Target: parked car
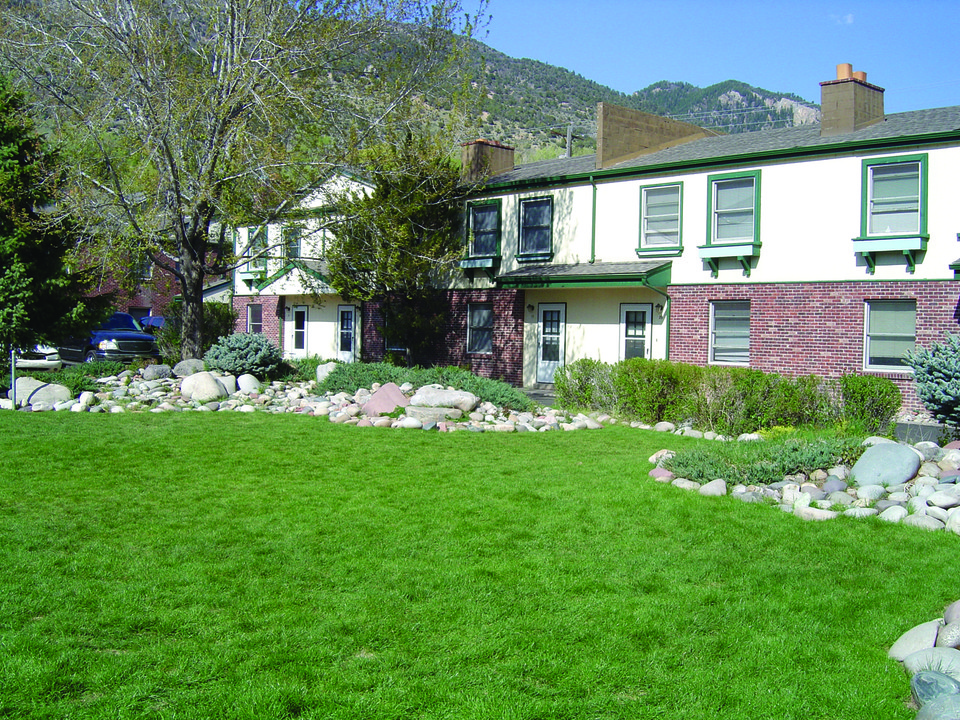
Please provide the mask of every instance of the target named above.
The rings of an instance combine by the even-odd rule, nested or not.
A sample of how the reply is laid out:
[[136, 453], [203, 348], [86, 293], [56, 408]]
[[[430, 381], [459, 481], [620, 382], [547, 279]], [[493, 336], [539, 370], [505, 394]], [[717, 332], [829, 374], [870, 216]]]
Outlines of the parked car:
[[21, 351], [17, 354], [15, 363], [17, 369], [36, 370], [44, 370], [55, 371], [62, 368], [62, 362], [57, 349], [44, 345], [37, 345], [33, 348], [25, 351]]
[[161, 316], [146, 316], [140, 318], [139, 322], [145, 332], [153, 334], [158, 330], [166, 326], [169, 322], [168, 318]]
[[61, 360], [68, 362], [90, 362], [100, 360], [130, 362], [136, 359], [160, 359], [160, 354], [155, 338], [144, 331], [132, 316], [126, 313], [117, 312], [101, 325], [93, 330], [88, 337], [68, 340], [59, 349]]

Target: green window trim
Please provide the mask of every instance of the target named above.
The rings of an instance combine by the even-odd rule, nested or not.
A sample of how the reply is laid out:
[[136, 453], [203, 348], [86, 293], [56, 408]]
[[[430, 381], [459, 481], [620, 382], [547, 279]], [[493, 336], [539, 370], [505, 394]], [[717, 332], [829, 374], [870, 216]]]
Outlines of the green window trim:
[[[640, 190], [640, 210], [637, 254], [639, 258], [649, 257], [680, 256], [683, 251], [682, 239], [683, 227], [683, 182], [676, 182], [642, 186]], [[670, 189], [676, 189], [676, 212], [656, 212], [652, 214], [647, 210], [651, 207], [650, 200], [656, 191], [664, 191]], [[650, 243], [650, 236], [676, 233], [676, 242]], [[662, 233], [651, 232], [650, 227], [658, 225], [667, 229]], [[675, 228], [670, 226], [670, 220], [675, 213]], [[667, 203], [661, 201], [658, 205], [664, 210]]]
[[[761, 183], [761, 170], [718, 174], [708, 176], [707, 244], [698, 247], [698, 255], [710, 268], [712, 277], [718, 277], [721, 259], [726, 258], [736, 258], [745, 276], [750, 277], [753, 258], [759, 256], [761, 246], [760, 237], [761, 215], [760, 211]], [[750, 204], [728, 205], [736, 200], [726, 199], [722, 204], [717, 202], [717, 190], [724, 188], [730, 189], [732, 195], [742, 203], [746, 197], [751, 199]], [[721, 233], [746, 227], [748, 219], [750, 224], [749, 231], [726, 239], [718, 239]], [[727, 227], [727, 231], [721, 231], [721, 227]], [[726, 222], [719, 222], [725, 218]]]
[[[501, 256], [502, 222], [502, 200], [496, 199], [467, 203], [467, 209], [466, 236], [465, 240], [466, 258], [497, 258]], [[474, 227], [479, 215], [475, 210], [487, 212], [495, 209], [495, 228], [483, 228], [483, 236], [491, 236], [480, 243], [476, 243], [477, 237]], [[487, 219], [492, 219], [488, 214]]]
[[[517, 262], [540, 262], [552, 260], [553, 254], [553, 218], [554, 200], [551, 195], [519, 199], [519, 206], [518, 250], [517, 257]], [[528, 213], [527, 208], [531, 208], [529, 215], [533, 216], [534, 212], [532, 209], [535, 205], [548, 210], [544, 214], [549, 214], [549, 222], [528, 222]], [[545, 234], [546, 241], [538, 240], [533, 250], [529, 247], [533, 242], [535, 238], [542, 238]]]
[[[863, 259], [869, 274], [875, 274], [876, 253], [902, 253], [908, 273], [914, 273], [921, 254], [925, 252], [929, 238], [928, 227], [928, 153], [864, 159], [862, 163], [860, 235], [853, 239], [855, 254]], [[902, 176], [898, 179], [893, 173], [897, 165], [903, 166], [916, 165], [916, 194], [893, 196], [892, 192], [907, 192], [911, 178]], [[876, 210], [876, 170], [886, 171], [887, 195], [883, 200], [887, 209], [883, 211]], [[894, 226], [882, 231], [873, 230], [871, 223], [882, 214], [890, 214]], [[909, 227], [901, 227], [910, 214], [916, 214], [916, 221]]]

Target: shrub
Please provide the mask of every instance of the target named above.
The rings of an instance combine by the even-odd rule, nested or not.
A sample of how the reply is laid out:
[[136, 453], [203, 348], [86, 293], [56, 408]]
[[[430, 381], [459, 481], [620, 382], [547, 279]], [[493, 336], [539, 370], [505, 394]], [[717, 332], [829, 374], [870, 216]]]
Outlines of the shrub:
[[573, 408], [580, 408], [615, 412], [618, 407], [616, 391], [614, 384], [614, 368], [606, 363], [587, 358], [582, 358], [557, 369], [554, 380], [556, 396], [558, 404]]
[[[237, 315], [231, 304], [218, 302], [205, 302], [200, 353], [204, 354], [222, 337], [229, 336], [234, 332]], [[155, 334], [162, 357], [172, 365], [177, 363], [181, 358], [181, 348], [182, 302], [174, 301], [165, 309], [167, 321], [164, 327], [157, 330]]]
[[887, 429], [901, 405], [902, 397], [899, 389], [890, 379], [876, 376], [849, 374], [841, 377], [839, 382], [842, 401], [842, 420], [863, 427], [867, 432], [876, 433]]
[[934, 343], [928, 348], [917, 348], [905, 354], [905, 361], [913, 369], [917, 392], [920, 399], [939, 421], [956, 428], [960, 426], [960, 336], [949, 335], [943, 343]]
[[650, 360], [635, 358], [620, 362], [615, 367], [614, 378], [615, 398], [614, 402], [622, 411], [651, 423], [663, 420], [680, 422], [691, 418], [694, 406], [693, 399], [702, 375], [702, 369], [696, 366], [662, 360]]
[[204, 355], [204, 362], [210, 369], [235, 375], [249, 373], [261, 378], [269, 377], [281, 366], [282, 358], [279, 350], [262, 334], [237, 333], [219, 338]]

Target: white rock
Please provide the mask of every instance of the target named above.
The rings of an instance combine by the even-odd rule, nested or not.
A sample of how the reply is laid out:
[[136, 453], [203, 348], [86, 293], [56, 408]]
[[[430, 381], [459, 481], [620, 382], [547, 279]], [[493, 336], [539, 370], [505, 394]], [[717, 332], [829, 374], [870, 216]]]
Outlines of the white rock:
[[717, 479], [705, 484], [699, 488], [699, 493], [704, 496], [716, 497], [717, 496], [725, 496], [727, 493], [727, 485], [725, 480], [721, 479]]
[[936, 645], [938, 633], [943, 624], [940, 620], [932, 620], [918, 625], [903, 633], [888, 651], [888, 657], [900, 662], [910, 655], [921, 650], [932, 648]]

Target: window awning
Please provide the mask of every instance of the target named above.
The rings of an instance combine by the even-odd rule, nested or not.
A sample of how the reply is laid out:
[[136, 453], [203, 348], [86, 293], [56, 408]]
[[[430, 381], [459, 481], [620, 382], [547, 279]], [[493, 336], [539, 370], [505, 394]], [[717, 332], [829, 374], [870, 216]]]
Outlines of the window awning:
[[671, 261], [644, 261], [639, 262], [558, 264], [526, 266], [516, 270], [498, 275], [496, 279], [498, 286], [505, 288], [524, 289], [554, 287], [594, 287], [667, 286], [671, 281]]

